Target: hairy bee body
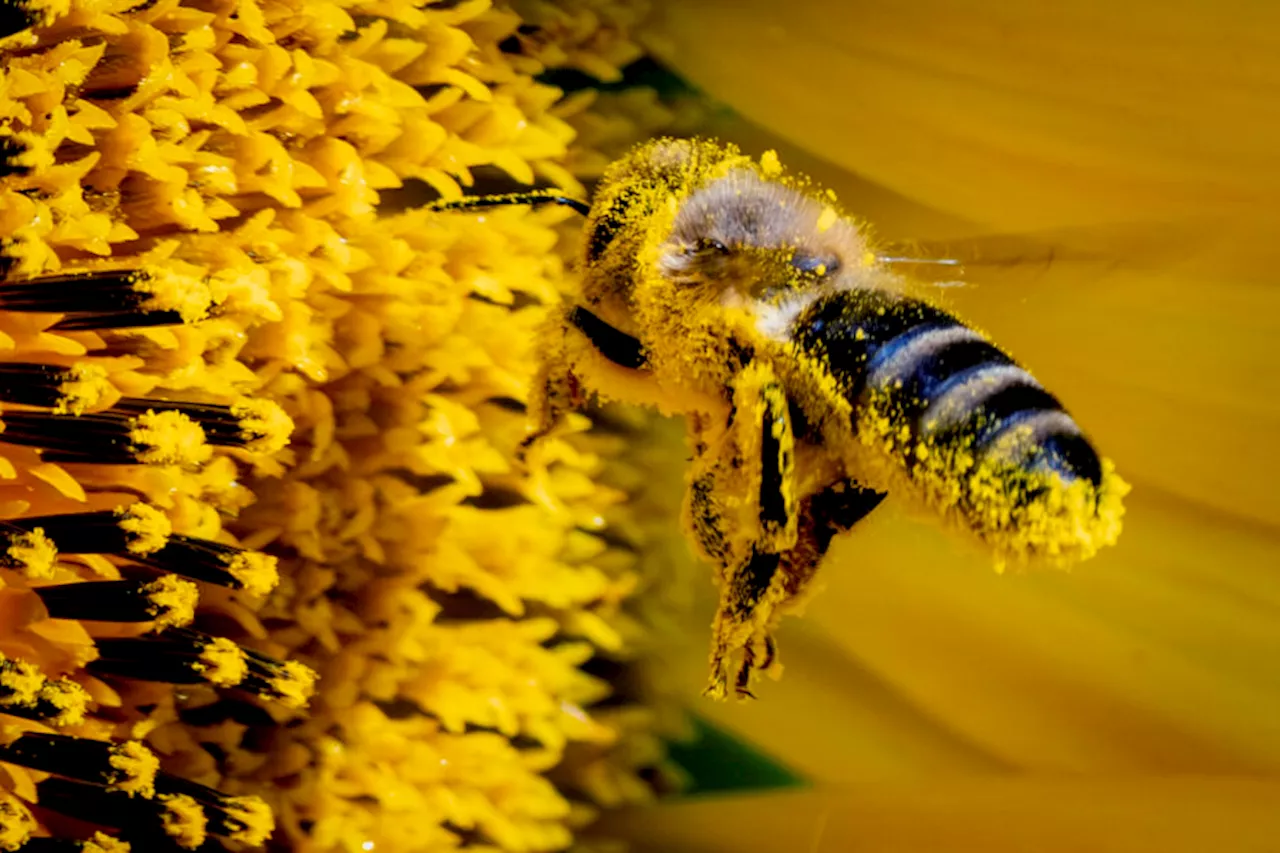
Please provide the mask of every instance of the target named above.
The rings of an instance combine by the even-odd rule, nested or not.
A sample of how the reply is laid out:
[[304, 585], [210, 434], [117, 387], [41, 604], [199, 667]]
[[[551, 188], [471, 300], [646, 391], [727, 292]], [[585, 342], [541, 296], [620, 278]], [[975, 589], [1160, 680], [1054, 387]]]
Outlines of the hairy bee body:
[[1088, 557], [1118, 537], [1125, 486], [1054, 397], [993, 343], [939, 307], [905, 293], [904, 281], [873, 253], [860, 226], [834, 209], [834, 198], [787, 174], [770, 154], [757, 163], [730, 146], [688, 140], [659, 140], [640, 146], [606, 171], [589, 209], [581, 247], [582, 293], [549, 320], [541, 339], [542, 364], [531, 400], [532, 443], [591, 395], [685, 415], [693, 457], [682, 514], [695, 549], [716, 567], [721, 594], [711, 655], [710, 695], [728, 694], [731, 660], [740, 658], [733, 687], [746, 696], [754, 674], [773, 666], [775, 624], [801, 601], [834, 536], [849, 530], [890, 492], [904, 496], [983, 543], [1002, 565], [1005, 561], [1065, 563]]

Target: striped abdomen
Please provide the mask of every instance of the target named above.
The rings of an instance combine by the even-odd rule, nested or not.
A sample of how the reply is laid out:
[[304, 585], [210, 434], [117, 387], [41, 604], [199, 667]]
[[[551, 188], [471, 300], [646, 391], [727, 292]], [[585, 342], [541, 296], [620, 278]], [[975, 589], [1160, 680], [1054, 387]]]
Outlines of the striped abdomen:
[[[852, 408], [852, 428], [860, 441], [922, 491], [929, 504], [949, 515], [959, 514], [964, 523], [1003, 552], [1025, 555], [1091, 552], [1118, 534], [1119, 496], [1124, 488], [1056, 398], [998, 348], [951, 315], [923, 302], [884, 291], [841, 291], [820, 299], [800, 316], [792, 330], [791, 341], [825, 371]], [[1114, 495], [1115, 507], [1102, 505]]]

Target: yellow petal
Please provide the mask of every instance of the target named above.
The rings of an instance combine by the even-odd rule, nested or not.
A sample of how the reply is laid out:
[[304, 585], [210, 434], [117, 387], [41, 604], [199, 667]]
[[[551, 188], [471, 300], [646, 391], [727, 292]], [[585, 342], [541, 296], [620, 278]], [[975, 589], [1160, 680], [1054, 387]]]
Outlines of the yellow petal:
[[928, 851], [932, 853], [996, 853], [1033, 850], [1041, 853], [1201, 853], [1212, 850], [1264, 853], [1280, 835], [1280, 783], [1268, 779], [1135, 777], [1112, 780], [1004, 778], [933, 782], [925, 786], [869, 785], [792, 793], [701, 800], [638, 811], [606, 819], [605, 827], [629, 839], [637, 853], [680, 850], [695, 853], [818, 853]]
[[905, 5], [885, 0], [859, 4], [855, 11], [837, 0], [801, 0], [783, 5], [766, 0], [665, 0], [650, 43], [662, 58], [695, 84], [796, 144], [909, 197], [1005, 230], [1224, 212], [1271, 212], [1280, 186], [1280, 120], [1271, 105], [1280, 77], [1280, 9], [1265, 4], [1231, 14], [1209, 1], [1168, 5], [1071, 3], [1040, 6], [937, 0]]

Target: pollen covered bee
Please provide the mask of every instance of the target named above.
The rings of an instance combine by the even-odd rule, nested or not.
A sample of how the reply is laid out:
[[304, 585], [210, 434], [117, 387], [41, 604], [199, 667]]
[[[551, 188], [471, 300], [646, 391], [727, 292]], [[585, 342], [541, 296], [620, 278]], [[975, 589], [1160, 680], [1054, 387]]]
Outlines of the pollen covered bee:
[[542, 363], [532, 397], [529, 447], [592, 395], [685, 416], [693, 456], [682, 511], [684, 525], [699, 555], [716, 566], [721, 598], [714, 626], [709, 696], [749, 695], [753, 677], [775, 663], [774, 631], [781, 616], [799, 604], [835, 535], [848, 531], [892, 492], [982, 543], [1002, 566], [1007, 562], [1065, 564], [1089, 557], [1118, 538], [1126, 486], [1055, 397], [1003, 351], [956, 317], [920, 297], [874, 252], [859, 225], [836, 209], [833, 197], [784, 172], [772, 153], [757, 162], [732, 147], [703, 141], [661, 139], [638, 147], [607, 170], [590, 205], [549, 195], [480, 198], [442, 203], [440, 209], [546, 199], [572, 205], [587, 216], [581, 251], [582, 295], [549, 318], [541, 342]]

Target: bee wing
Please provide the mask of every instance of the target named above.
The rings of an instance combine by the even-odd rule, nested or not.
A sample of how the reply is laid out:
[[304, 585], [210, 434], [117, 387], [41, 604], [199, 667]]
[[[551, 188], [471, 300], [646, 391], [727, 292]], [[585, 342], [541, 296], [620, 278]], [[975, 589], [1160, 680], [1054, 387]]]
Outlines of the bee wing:
[[1034, 281], [1054, 267], [1066, 264], [1106, 268], [1164, 268], [1177, 258], [1192, 255], [1197, 236], [1207, 233], [1203, 223], [1183, 222], [1175, 223], [1129, 223], [1035, 232], [976, 236], [947, 240], [917, 240], [892, 242], [881, 245], [875, 256], [878, 261], [922, 284], [938, 287], [971, 286], [990, 279]]
[[1059, 246], [1024, 235], [1001, 235], [941, 241], [903, 241], [882, 246], [875, 258], [881, 263], [889, 265], [894, 271], [922, 284], [943, 288], [972, 286], [991, 274], [1015, 271], [1028, 275], [1048, 268], [1058, 256]]

